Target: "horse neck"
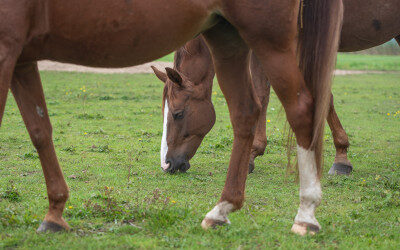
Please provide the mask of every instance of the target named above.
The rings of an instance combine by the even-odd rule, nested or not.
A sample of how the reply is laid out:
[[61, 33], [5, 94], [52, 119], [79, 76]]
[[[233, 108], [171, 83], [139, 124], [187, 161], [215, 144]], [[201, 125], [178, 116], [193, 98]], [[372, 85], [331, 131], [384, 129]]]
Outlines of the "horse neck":
[[213, 81], [215, 74], [211, 55], [209, 50], [202, 36], [198, 36], [198, 37], [188, 42], [175, 53], [174, 64], [174, 68], [185, 75], [187, 77], [194, 83], [197, 85], [202, 85], [206, 95], [207, 99], [211, 100]]

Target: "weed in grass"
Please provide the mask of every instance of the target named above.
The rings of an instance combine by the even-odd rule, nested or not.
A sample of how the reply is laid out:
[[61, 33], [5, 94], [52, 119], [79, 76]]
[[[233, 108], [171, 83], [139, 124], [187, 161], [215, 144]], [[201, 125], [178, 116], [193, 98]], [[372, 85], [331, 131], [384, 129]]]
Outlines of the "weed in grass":
[[66, 152], [68, 152], [72, 154], [75, 154], [76, 152], [76, 146], [67, 146], [69, 147], [64, 147], [62, 150]]
[[37, 153], [36, 150], [35, 151], [29, 152], [22, 155], [17, 155], [20, 157], [18, 158], [25, 159], [37, 159], [39, 158]]
[[104, 153], [110, 153], [111, 151], [110, 147], [108, 146], [110, 145], [101, 145], [99, 146], [93, 145], [91, 146], [89, 151], [91, 152]]
[[106, 95], [107, 96], [103, 96], [99, 97], [99, 100], [104, 101], [106, 101], [114, 99], [112, 96]]
[[92, 120], [96, 119], [97, 120], [104, 119], [104, 116], [100, 114], [91, 115], [91, 114], [84, 113], [82, 114], [76, 115], [76, 118], [79, 119], [88, 120]]
[[9, 185], [7, 186], [5, 192], [4, 190], [0, 198], [3, 198], [13, 202], [17, 202], [21, 201], [22, 198], [15, 186], [13, 181], [9, 181]]

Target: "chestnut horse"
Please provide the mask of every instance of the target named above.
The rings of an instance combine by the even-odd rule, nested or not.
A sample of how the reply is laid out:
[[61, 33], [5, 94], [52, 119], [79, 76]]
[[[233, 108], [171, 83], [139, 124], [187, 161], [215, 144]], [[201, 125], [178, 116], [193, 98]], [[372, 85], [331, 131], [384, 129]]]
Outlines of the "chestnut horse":
[[[304, 235], [310, 230], [314, 232], [321, 228], [314, 213], [321, 200], [321, 188], [320, 181], [322, 150], [322, 135], [329, 104], [330, 87], [342, 21], [342, 0], [306, 0], [306, 4], [300, 6], [300, 0], [118, 0], [111, 1], [107, 0], [1, 0], [0, 8], [0, 121], [3, 115], [8, 89], [12, 91], [42, 165], [48, 193], [49, 209], [38, 231], [57, 231], [70, 228], [62, 216], [69, 192], [57, 159], [52, 138], [52, 131], [36, 61], [45, 59], [99, 67], [121, 67], [135, 65], [154, 60], [175, 50], [199, 34], [203, 34], [211, 51], [219, 84], [227, 101], [234, 130], [233, 148], [225, 185], [219, 202], [206, 216], [202, 223], [204, 229], [229, 222], [228, 214], [242, 207], [251, 148], [255, 129], [261, 106], [252, 84], [250, 74], [247, 66], [250, 49], [254, 51], [286, 111], [288, 120], [296, 136], [298, 148], [300, 183], [300, 206], [292, 228], [293, 232]], [[171, 101], [168, 105], [167, 121], [196, 114], [183, 112], [183, 103]], [[166, 80], [169, 101], [176, 94], [176, 90], [183, 87], [184, 80], [172, 72], [167, 75], [174, 83]], [[174, 150], [172, 145], [165, 158]], [[297, 62], [297, 58], [301, 58], [301, 68]], [[301, 49], [297, 57], [297, 47]]]
[[[202, 114], [198, 116], [188, 116], [172, 120], [167, 124], [165, 118], [161, 150], [161, 166], [164, 171], [173, 173], [178, 170], [184, 172], [190, 167], [189, 160], [192, 158], [204, 137], [212, 127], [215, 121], [215, 113], [211, 101], [211, 97], [214, 75], [214, 70], [211, 55], [204, 40], [201, 36], [187, 43], [176, 52], [174, 62], [174, 70], [168, 70], [189, 82], [182, 84], [183, 87], [192, 85], [197, 86], [197, 92], [187, 91], [178, 92], [174, 97], [174, 102], [184, 103], [184, 111]], [[388, 1], [382, 7], [380, 2], [372, 1], [367, 4], [361, 4], [356, 0], [344, 0], [344, 23], [342, 29], [341, 41], [339, 50], [345, 52], [353, 52], [374, 47], [395, 38], [400, 46], [400, 20], [397, 15], [400, 10], [400, 2], [396, 0]], [[266, 129], [266, 115], [270, 91], [270, 85], [256, 57], [252, 54], [249, 66], [254, 86], [262, 108], [258, 120], [250, 157], [249, 174], [254, 170], [254, 159], [258, 156], [263, 155], [267, 144]], [[349, 144], [348, 136], [343, 128], [334, 108], [333, 94], [327, 119], [332, 134], [337, 155], [329, 172], [331, 174], [351, 174], [353, 167], [347, 156]], [[166, 160], [167, 138], [170, 143], [169, 148], [174, 147], [174, 152], [170, 154], [170, 158]], [[153, 68], [157, 76], [164, 82], [167, 75]], [[169, 102], [166, 85], [163, 97], [163, 103]], [[168, 117], [168, 106], [165, 105], [164, 113], [164, 117]], [[195, 139], [188, 140], [184, 139], [192, 136], [196, 135]], [[167, 127], [171, 127], [171, 132], [167, 134]], [[165, 164], [170, 161], [171, 165]], [[360, 13], [354, 16], [355, 12]]]

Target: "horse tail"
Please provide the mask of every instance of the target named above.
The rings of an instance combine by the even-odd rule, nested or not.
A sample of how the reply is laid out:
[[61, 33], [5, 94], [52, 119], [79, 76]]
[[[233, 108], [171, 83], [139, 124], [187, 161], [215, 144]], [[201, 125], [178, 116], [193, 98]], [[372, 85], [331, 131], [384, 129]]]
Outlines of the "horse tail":
[[299, 22], [300, 29], [299, 34], [299, 46], [298, 50], [299, 56], [299, 64], [305, 80], [306, 85], [313, 95], [314, 104], [313, 133], [312, 143], [310, 148], [315, 151], [318, 173], [320, 177], [322, 173], [323, 159], [322, 155], [323, 151], [323, 142], [324, 128], [330, 103], [331, 91], [331, 86], [339, 43], [343, 16], [343, 7], [342, 0], [302, 0], [300, 9]]

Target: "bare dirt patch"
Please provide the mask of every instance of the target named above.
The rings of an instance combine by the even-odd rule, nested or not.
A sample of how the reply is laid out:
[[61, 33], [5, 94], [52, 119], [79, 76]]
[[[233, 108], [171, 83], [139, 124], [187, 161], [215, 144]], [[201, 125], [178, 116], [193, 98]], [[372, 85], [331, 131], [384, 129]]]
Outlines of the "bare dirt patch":
[[[124, 74], [153, 73], [153, 72], [150, 66], [154, 66], [158, 68], [162, 69], [166, 67], [173, 67], [173, 62], [162, 62], [156, 61], [132, 67], [120, 68], [99, 68], [87, 67], [78, 65], [61, 63], [45, 60], [38, 62], [39, 70], [44, 71], [51, 71], [74, 72], [97, 73], [109, 74], [113, 74], [117, 73]], [[386, 71], [372, 71], [350, 70], [336, 70], [334, 75], [345, 75], [370, 74], [375, 74], [392, 73]], [[399, 72], [392, 72], [397, 73]]]
[[124, 73], [128, 74], [149, 73], [153, 72], [150, 66], [154, 66], [162, 69], [166, 67], [173, 67], [173, 63], [169, 62], [162, 62], [156, 61], [149, 63], [132, 67], [120, 68], [99, 68], [89, 67], [71, 64], [61, 63], [46, 60], [38, 62], [39, 70], [42, 71], [51, 71], [74, 72], [96, 73], [113, 74], [118, 73], [122, 74]]

